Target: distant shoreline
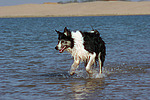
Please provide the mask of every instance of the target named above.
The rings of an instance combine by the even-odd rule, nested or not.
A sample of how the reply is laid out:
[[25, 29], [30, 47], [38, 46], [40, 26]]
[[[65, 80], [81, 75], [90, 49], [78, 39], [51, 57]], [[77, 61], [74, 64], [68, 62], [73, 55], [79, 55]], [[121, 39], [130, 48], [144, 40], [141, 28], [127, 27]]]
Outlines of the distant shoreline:
[[117, 15], [113, 14], [115, 15], [85, 15], [87, 16], [83, 15], [84, 16], [80, 15], [81, 16], [77, 15], [67, 16], [68, 15], [64, 16], [8, 16], [0, 17], [1, 18], [35, 18], [46, 17], [44, 18], [49, 17], [92, 17], [105, 16], [145, 16], [143, 15], [147, 16], [145, 15], [150, 15], [150, 14], [132, 14], [128, 15], [130, 14], [126, 15]]
[[12, 6], [4, 6], [0, 7], [0, 18], [7, 18], [26, 17], [67, 17], [84, 16], [114, 16], [139, 15], [150, 15], [150, 3], [149, 1], [137, 2], [130, 2], [116, 1], [110, 2], [102, 1], [99, 1], [95, 2], [78, 3], [60, 4], [28, 4]]

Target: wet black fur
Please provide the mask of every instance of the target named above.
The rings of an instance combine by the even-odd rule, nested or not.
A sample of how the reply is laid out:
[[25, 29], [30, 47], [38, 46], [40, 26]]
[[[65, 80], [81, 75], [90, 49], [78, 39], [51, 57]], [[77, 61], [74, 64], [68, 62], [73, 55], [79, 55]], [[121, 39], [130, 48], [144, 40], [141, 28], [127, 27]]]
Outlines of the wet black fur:
[[88, 52], [93, 53], [95, 52], [96, 54], [96, 61], [98, 56], [98, 55], [101, 51], [101, 55], [100, 58], [102, 62], [102, 67], [105, 60], [106, 50], [105, 43], [100, 36], [100, 34], [96, 34], [95, 32], [93, 33], [85, 32], [81, 32], [84, 39], [84, 44], [83, 44], [85, 48]]

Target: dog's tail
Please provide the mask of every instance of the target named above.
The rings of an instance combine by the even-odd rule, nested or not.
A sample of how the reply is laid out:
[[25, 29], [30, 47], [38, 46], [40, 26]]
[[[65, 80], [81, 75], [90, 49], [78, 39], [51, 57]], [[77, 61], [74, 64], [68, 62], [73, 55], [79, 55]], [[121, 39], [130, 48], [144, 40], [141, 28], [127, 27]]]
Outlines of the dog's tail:
[[94, 29], [92, 25], [90, 25], [92, 29], [91, 31], [94, 31], [95, 34], [100, 35], [99, 31], [95, 29]]
[[92, 29], [93, 32], [94, 30], [94, 29], [92, 25], [90, 25]]

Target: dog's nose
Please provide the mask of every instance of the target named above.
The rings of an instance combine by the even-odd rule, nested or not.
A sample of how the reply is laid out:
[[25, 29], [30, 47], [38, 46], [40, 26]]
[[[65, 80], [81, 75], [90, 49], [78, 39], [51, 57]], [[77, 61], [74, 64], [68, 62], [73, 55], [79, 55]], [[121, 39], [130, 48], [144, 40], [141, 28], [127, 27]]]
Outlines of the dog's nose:
[[58, 47], [56, 45], [55, 49], [58, 50]]

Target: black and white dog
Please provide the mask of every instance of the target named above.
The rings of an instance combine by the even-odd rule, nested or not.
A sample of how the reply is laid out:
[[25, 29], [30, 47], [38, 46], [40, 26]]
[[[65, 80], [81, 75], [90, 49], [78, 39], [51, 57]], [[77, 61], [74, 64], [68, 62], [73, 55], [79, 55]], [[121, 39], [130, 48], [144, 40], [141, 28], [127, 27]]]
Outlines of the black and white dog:
[[64, 32], [60, 32], [56, 30], [55, 30], [58, 34], [58, 43], [56, 47], [55, 48], [57, 51], [58, 49], [60, 53], [67, 51], [71, 53], [71, 54], [74, 58], [74, 62], [71, 67], [70, 74], [72, 75], [74, 74], [76, 69], [78, 68], [80, 61], [83, 61], [85, 63], [86, 71], [90, 74], [92, 74], [91, 66], [95, 64], [98, 60], [100, 69], [99, 73], [101, 74], [102, 72], [102, 67], [105, 60], [106, 51], [105, 44], [105, 43], [100, 36], [99, 32], [97, 30], [93, 30], [88, 32], [74, 31], [76, 32], [72, 31], [72, 32], [65, 27]]

